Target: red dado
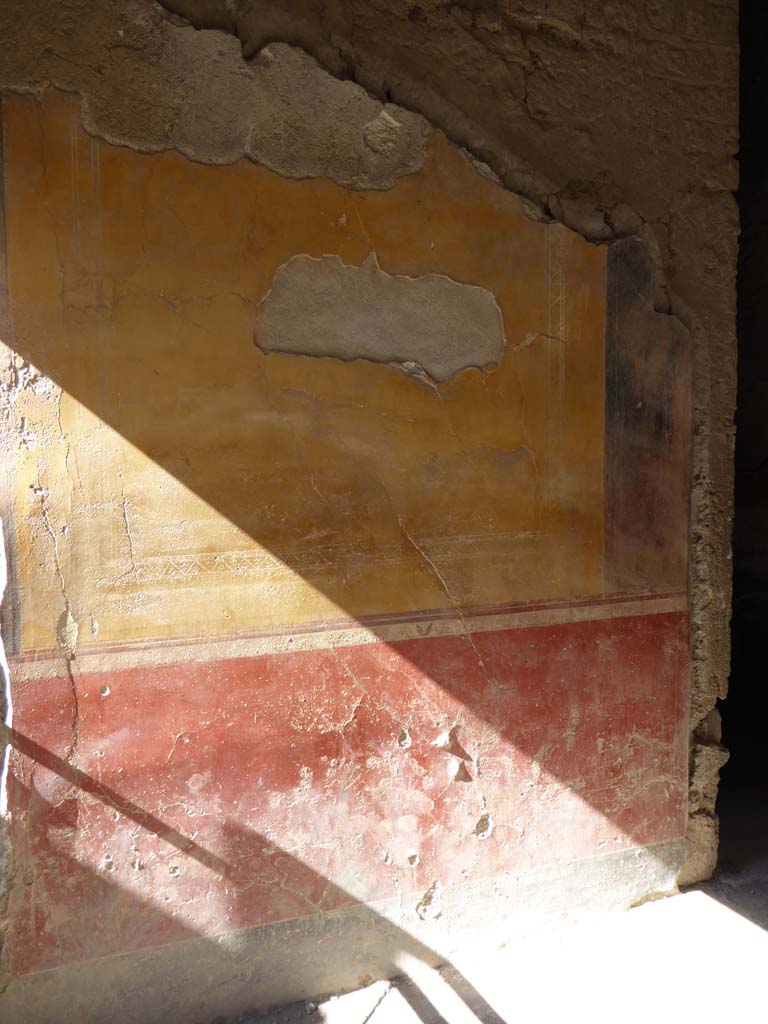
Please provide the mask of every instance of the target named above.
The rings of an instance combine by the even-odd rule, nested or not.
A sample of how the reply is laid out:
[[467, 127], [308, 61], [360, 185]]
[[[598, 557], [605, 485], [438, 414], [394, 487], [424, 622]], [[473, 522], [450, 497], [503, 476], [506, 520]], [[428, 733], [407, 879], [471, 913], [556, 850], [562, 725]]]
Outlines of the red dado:
[[415, 904], [436, 880], [441, 886], [663, 842], [683, 835], [685, 821], [687, 617], [679, 597], [575, 605], [581, 620], [558, 622], [570, 609], [552, 609], [550, 625], [524, 626], [525, 611], [517, 611], [515, 628], [485, 630], [477, 618], [470, 634], [100, 672], [77, 673], [77, 770], [70, 767], [70, 721], [61, 721], [68, 680], [32, 677], [17, 687], [18, 747], [37, 756], [13, 755], [12, 797], [19, 843], [25, 844], [30, 876], [15, 910], [11, 940], [14, 973], [44, 970], [61, 964], [306, 916], [401, 895]]

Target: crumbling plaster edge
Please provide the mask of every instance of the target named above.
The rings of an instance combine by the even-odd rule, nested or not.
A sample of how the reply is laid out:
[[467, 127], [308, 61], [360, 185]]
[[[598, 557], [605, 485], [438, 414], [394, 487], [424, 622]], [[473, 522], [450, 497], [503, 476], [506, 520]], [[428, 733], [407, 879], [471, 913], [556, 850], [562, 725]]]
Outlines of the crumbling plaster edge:
[[[209, 155], [203, 155], [196, 148], [171, 142], [153, 145], [116, 135], [98, 124], [97, 119], [92, 116], [88, 92], [62, 83], [53, 78], [48, 78], [35, 85], [16, 86], [7, 84], [0, 86], [0, 100], [3, 95], [31, 96], [41, 102], [47, 92], [52, 90], [77, 97], [80, 102], [80, 117], [83, 130], [90, 136], [115, 147], [129, 149], [137, 154], [150, 156], [174, 152], [192, 162], [214, 167], [234, 166], [243, 160], [277, 174], [297, 181], [316, 180], [318, 176], [311, 174], [289, 174], [275, 162], [263, 157], [257, 161], [247, 152], [238, 153], [229, 157], [214, 158]], [[377, 183], [370, 181], [363, 185], [346, 184], [342, 186], [352, 191], [389, 191], [395, 182]], [[403, 177], [420, 169], [416, 166], [413, 171], [406, 172]]]

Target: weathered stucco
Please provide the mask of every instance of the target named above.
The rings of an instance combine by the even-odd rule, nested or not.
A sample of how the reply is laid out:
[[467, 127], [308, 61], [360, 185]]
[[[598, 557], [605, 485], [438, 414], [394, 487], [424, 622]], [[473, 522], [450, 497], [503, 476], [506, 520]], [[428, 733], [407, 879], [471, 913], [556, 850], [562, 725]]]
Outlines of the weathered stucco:
[[[84, 128], [99, 139], [142, 152], [177, 151], [198, 164], [232, 164], [242, 156], [289, 179], [324, 178], [351, 190], [392, 190], [426, 165], [431, 124], [483, 163], [489, 176], [525, 199], [528, 216], [565, 224], [595, 243], [636, 236], [654, 271], [646, 280], [645, 311], [666, 319], [665, 346], [693, 345], [694, 445], [689, 559], [692, 641], [690, 828], [687, 859], [679, 878], [690, 882], [712, 872], [716, 848], [715, 781], [723, 759], [714, 704], [725, 692], [728, 669], [729, 547], [735, 347], [734, 324], [736, 94], [736, 4], [707, 2], [599, 3], [557, 0], [542, 15], [539, 3], [366, 1], [265, 3], [170, 0], [163, 7], [153, 2], [9, 0], [0, 9], [0, 89], [42, 96], [51, 85], [78, 96]], [[179, 320], [224, 316], [258, 327], [268, 285], [281, 282], [273, 269], [247, 299], [240, 285], [213, 308], [204, 289], [170, 302], [162, 291], [129, 299], [141, 315]], [[100, 293], [87, 274], [71, 273], [80, 258], [75, 252], [57, 295], [78, 323], [126, 296]], [[34, 390], [50, 386], [22, 359], [7, 368], [8, 394], [34, 405], [51, 397]], [[65, 467], [70, 456], [65, 434], [92, 426], [59, 395], [59, 437], [48, 438]], [[69, 667], [75, 647], [68, 605], [45, 627]], [[437, 381], [448, 380], [465, 362], [428, 364], [424, 355], [394, 351], [395, 362], [416, 362]], [[137, 569], [125, 493], [121, 506], [126, 528], [112, 556]], [[355, 238], [352, 251], [338, 253], [351, 274], [360, 274], [369, 239]], [[425, 591], [444, 585], [440, 571], [415, 549], [410, 556], [422, 561]], [[411, 270], [405, 261], [386, 268], [390, 282], [439, 276]], [[508, 352], [517, 348], [523, 364], [527, 336], [507, 334]], [[393, 397], [421, 383], [394, 373]], [[531, 463], [520, 445], [513, 473], [526, 477]], [[311, 348], [293, 340], [262, 345], [264, 350]], [[244, 251], [257, 252], [261, 240], [245, 231]], [[31, 448], [36, 443], [22, 420], [19, 437]], [[531, 340], [557, 345], [543, 327]], [[72, 542], [58, 535], [53, 547], [65, 553]], [[312, 254], [321, 266], [333, 250], [322, 248]], [[72, 129], [72, 151], [86, 152]], [[158, 224], [174, 211], [157, 206]], [[169, 463], [168, 470], [183, 478], [184, 466]], [[284, 272], [295, 252], [288, 249], [281, 263]], [[345, 355], [330, 346], [315, 355]], [[471, 366], [495, 362], [484, 353]], [[88, 589], [75, 572], [71, 585]]]
[[200, 33], [171, 19], [158, 4], [142, 1], [99, 0], [96, 4], [12, 1], [0, 9], [0, 30], [7, 45], [0, 61], [0, 89], [39, 93], [50, 85], [81, 96], [83, 124], [92, 135], [145, 152], [175, 150], [199, 162], [228, 165], [245, 156], [290, 178], [325, 177], [351, 188], [385, 188], [422, 165], [427, 124], [423, 117], [374, 98], [355, 82], [334, 80], [310, 56], [293, 47], [277, 43], [246, 63], [236, 40], [220, 32]]

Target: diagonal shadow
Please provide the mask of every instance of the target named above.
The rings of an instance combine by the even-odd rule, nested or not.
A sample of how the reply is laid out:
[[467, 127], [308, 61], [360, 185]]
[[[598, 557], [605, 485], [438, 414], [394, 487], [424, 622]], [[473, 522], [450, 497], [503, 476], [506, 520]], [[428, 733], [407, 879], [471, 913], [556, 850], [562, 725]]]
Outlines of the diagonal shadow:
[[185, 855], [194, 859], [204, 867], [222, 876], [227, 874], [226, 862], [133, 802], [123, 797], [113, 789], [77, 768], [19, 731], [12, 728], [7, 730], [9, 742], [19, 752], [58, 775], [76, 789], [96, 798], [142, 828], [166, 842]]

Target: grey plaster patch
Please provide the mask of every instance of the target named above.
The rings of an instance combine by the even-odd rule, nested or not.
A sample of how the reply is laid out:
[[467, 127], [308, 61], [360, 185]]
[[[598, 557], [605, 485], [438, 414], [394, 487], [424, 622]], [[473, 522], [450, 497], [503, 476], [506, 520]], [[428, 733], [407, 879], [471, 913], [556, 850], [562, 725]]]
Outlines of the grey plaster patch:
[[484, 368], [500, 362], [505, 346], [502, 316], [492, 292], [477, 286], [462, 284], [444, 275], [432, 273], [415, 278], [388, 274], [379, 268], [375, 254], [371, 254], [360, 267], [346, 265], [335, 254], [316, 258], [301, 254], [293, 257], [276, 271], [271, 289], [258, 308], [254, 342], [266, 353], [275, 352], [392, 364], [415, 376], [428, 375], [433, 381], [444, 382], [468, 367]]
[[423, 116], [371, 97], [360, 85], [333, 77], [305, 52], [284, 43], [274, 43], [248, 61], [235, 37], [216, 31], [200, 31], [171, 17], [153, 3], [100, 0], [89, 8], [83, 24], [75, 16], [75, 5], [52, 5], [44, 0], [14, 1], [0, 5], [0, 30], [5, 44], [0, 59], [0, 89], [41, 94], [51, 85], [80, 95], [83, 126], [91, 135], [146, 153], [173, 149], [198, 162], [227, 165], [245, 157], [290, 178], [326, 177], [343, 186], [358, 189], [385, 189], [423, 165], [429, 125]]

